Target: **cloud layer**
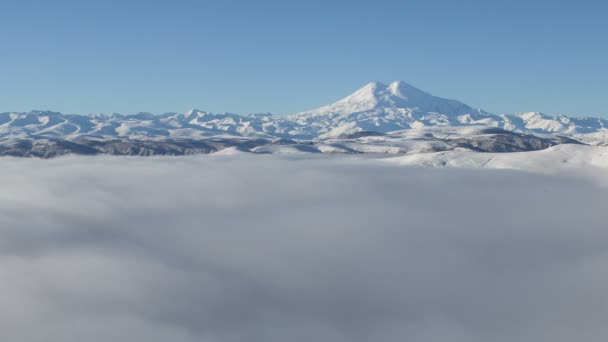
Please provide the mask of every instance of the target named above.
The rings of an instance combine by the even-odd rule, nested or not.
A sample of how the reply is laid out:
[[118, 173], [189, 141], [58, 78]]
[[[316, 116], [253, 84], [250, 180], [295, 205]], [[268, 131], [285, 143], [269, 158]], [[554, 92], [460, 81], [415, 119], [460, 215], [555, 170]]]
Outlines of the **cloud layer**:
[[582, 179], [490, 170], [428, 170], [376, 164], [372, 161], [320, 160], [281, 160], [270, 156], [198, 157], [182, 158], [65, 158], [50, 160], [3, 159], [0, 180], [0, 329], [8, 341], [225, 341], [229, 342], [320, 341], [457, 341], [603, 341], [608, 333], [604, 320], [608, 315], [608, 228], [608, 191]]

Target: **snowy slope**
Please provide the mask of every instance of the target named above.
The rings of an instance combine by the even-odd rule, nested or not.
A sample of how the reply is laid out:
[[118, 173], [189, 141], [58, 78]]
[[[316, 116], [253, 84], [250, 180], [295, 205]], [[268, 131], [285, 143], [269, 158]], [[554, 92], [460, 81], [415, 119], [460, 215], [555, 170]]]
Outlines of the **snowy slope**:
[[463, 151], [450, 151], [410, 155], [385, 159], [384, 162], [402, 165], [432, 167], [471, 168], [514, 169], [546, 173], [550, 173], [566, 169], [574, 170], [600, 168], [604, 169], [608, 168], [608, 147], [604, 147], [568, 144], [555, 146], [542, 150], [517, 153], [479, 153]]

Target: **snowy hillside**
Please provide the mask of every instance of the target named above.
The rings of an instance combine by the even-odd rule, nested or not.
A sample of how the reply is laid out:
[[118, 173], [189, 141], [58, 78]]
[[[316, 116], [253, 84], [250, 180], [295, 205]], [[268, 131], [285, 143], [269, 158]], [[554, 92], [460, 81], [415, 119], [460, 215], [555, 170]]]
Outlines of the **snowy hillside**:
[[542, 150], [532, 151], [524, 153], [475, 153], [467, 151], [450, 151], [422, 154], [409, 155], [385, 159], [385, 162], [403, 165], [433, 167], [466, 168], [514, 169], [546, 173], [552, 173], [564, 169], [568, 170], [596, 168], [608, 169], [608, 147], [577, 145], [568, 144], [555, 146]]

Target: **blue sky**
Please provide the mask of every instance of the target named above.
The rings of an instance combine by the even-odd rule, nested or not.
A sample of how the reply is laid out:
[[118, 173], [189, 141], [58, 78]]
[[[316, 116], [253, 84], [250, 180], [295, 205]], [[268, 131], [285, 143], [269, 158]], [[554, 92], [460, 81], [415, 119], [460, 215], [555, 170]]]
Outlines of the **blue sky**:
[[470, 105], [496, 113], [526, 111], [608, 117], [608, 24], [605, 17], [608, 10], [606, 1], [550, 1], [546, 0], [476, 1], [427, 0], [423, 1], [327, 1], [148, 0], [66, 1], [0, 0], [0, 111], [25, 111], [33, 109], [47, 109], [73, 113], [184, 112], [191, 108], [220, 112], [268, 112], [283, 114], [305, 110], [337, 100], [370, 81], [403, 80], [439, 96], [458, 99]]

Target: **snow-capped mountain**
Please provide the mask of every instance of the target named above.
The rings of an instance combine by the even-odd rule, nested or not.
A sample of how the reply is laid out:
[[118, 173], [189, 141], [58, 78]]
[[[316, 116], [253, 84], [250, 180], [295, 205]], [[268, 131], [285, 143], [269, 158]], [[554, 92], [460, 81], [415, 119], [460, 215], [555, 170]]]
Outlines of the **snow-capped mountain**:
[[349, 96], [333, 104], [290, 116], [290, 120], [310, 129], [308, 134], [316, 134], [322, 137], [330, 137], [362, 131], [390, 132], [396, 130], [434, 126], [489, 126], [522, 133], [560, 134], [571, 135], [597, 132], [608, 128], [608, 120], [597, 118], [571, 118], [564, 116], [551, 116], [534, 112], [509, 115], [495, 115], [479, 109], [475, 109], [461, 102], [437, 97], [401, 81], [397, 81], [387, 85], [377, 82], [370, 83]]
[[376, 82], [369, 83], [349, 96], [331, 104], [316, 109], [282, 117], [268, 114], [256, 114], [243, 116], [229, 113], [215, 114], [199, 110], [193, 110], [183, 114], [173, 113], [158, 115], [143, 113], [132, 115], [76, 115], [42, 111], [35, 111], [27, 113], [0, 113], [0, 136], [23, 134], [59, 138], [92, 137], [150, 138], [159, 137], [196, 138], [225, 134], [237, 136], [308, 139], [337, 137], [341, 135], [364, 131], [383, 133], [406, 129], [439, 126], [489, 126], [517, 132], [573, 135], [599, 132], [608, 127], [608, 120], [597, 118], [571, 118], [564, 116], [550, 116], [539, 113], [524, 113], [512, 115], [494, 115], [479, 109], [475, 109], [459, 101], [439, 98], [399, 80], [388, 85]]
[[379, 112], [391, 108], [411, 109], [411, 111], [427, 113], [442, 113], [453, 117], [478, 111], [458, 101], [444, 99], [434, 96], [401, 81], [396, 81], [387, 86], [378, 82], [371, 82], [351, 95], [333, 104], [299, 114], [301, 115], [322, 115], [330, 113], [335, 113], [344, 115], [375, 110]]
[[308, 134], [319, 135], [324, 137], [337, 136], [362, 131], [388, 132], [398, 130], [431, 126], [462, 125], [466, 119], [468, 124], [490, 124], [492, 119], [496, 119], [494, 115], [470, 107], [459, 101], [440, 98], [432, 95], [401, 81], [397, 81], [387, 85], [377, 82], [369, 83], [351, 95], [333, 104], [296, 114], [288, 117], [291, 121], [309, 129]]
[[[478, 149], [479, 141], [487, 141], [488, 134], [503, 142], [493, 148], [501, 151], [547, 147], [556, 144], [576, 141], [598, 145], [608, 143], [608, 120], [599, 118], [574, 118], [563, 116], [551, 116], [540, 113], [528, 113], [495, 115], [469, 106], [461, 102], [437, 97], [404, 82], [397, 81], [387, 84], [372, 82], [337, 102], [315, 109], [286, 116], [274, 116], [270, 114], [252, 114], [243, 116], [229, 113], [216, 114], [198, 110], [181, 113], [121, 115], [79, 115], [42, 111], [23, 113], [0, 113], [0, 143], [10, 147], [6, 151], [14, 151], [11, 146], [18, 146], [18, 151], [25, 151], [40, 145], [42, 141], [53, 142], [53, 153], [74, 149], [84, 153], [127, 151], [124, 154], [183, 154], [215, 151], [222, 147], [233, 146], [243, 149], [255, 148], [259, 151], [273, 151], [277, 145], [282, 149], [293, 142], [301, 145], [295, 149], [310, 151], [310, 144], [321, 146], [321, 151], [343, 152], [388, 151], [408, 152], [413, 145], [403, 141], [433, 141], [432, 147], [413, 144], [424, 150], [459, 148]], [[95, 141], [93, 150], [77, 148], [68, 144], [84, 142], [87, 148]], [[452, 137], [459, 136], [459, 142], [447, 141], [440, 136], [449, 131]], [[505, 146], [507, 140], [518, 140], [521, 144], [510, 147]], [[532, 143], [532, 134], [547, 141]], [[169, 143], [156, 150], [152, 141], [158, 146]], [[269, 144], [276, 146], [272, 148], [261, 147]], [[483, 137], [481, 140], [471, 141], [475, 137]], [[460, 129], [466, 127], [476, 128], [472, 130]], [[386, 150], [386, 144], [395, 148]]]

